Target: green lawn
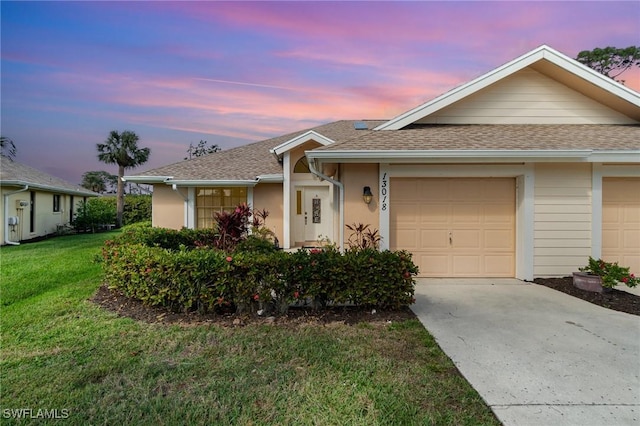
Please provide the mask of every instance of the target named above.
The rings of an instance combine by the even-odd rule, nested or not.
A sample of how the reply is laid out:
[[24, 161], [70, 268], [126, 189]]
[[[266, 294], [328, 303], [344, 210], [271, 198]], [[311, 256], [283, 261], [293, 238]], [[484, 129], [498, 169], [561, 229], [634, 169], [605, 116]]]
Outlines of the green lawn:
[[171, 424], [412, 425], [444, 424], [457, 425], [499, 424], [492, 412], [461, 376], [418, 321], [381, 325], [301, 325], [291, 326], [251, 325], [235, 329], [211, 325], [183, 326], [140, 323], [108, 313], [87, 300], [100, 285], [100, 266], [92, 262], [103, 241], [114, 234], [98, 234], [61, 237], [37, 243], [0, 248], [1, 289], [0, 414], [6, 424], [25, 424], [33, 422], [8, 418], [11, 409], [28, 408], [32, 417], [50, 410], [67, 420], [39, 420], [37, 424], [138, 424], [160, 425]]

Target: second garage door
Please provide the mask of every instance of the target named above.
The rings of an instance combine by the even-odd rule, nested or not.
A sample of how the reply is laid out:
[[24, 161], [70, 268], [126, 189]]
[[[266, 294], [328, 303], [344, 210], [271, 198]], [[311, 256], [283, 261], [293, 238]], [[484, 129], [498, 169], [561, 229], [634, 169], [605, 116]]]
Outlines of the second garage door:
[[640, 276], [640, 178], [604, 178], [602, 188], [603, 200], [602, 247], [602, 258], [608, 261], [617, 261], [621, 266], [630, 267], [630, 271]]
[[513, 277], [515, 273], [515, 178], [464, 179], [460, 178], [392, 178], [390, 192], [390, 248], [407, 250], [413, 253], [413, 259], [420, 269], [420, 276], [435, 277]]

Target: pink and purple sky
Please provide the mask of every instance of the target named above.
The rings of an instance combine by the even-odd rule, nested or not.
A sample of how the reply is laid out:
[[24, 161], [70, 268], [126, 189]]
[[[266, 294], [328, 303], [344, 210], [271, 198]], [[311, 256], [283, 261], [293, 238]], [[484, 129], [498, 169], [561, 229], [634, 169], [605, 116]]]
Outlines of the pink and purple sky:
[[[104, 141], [110, 130], [134, 130], [140, 137], [140, 145], [152, 148], [149, 162], [127, 175], [182, 160], [189, 145], [203, 139], [224, 149], [340, 119], [388, 119], [489, 71], [544, 43], [573, 58], [579, 51], [608, 46], [623, 47], [640, 44], [640, 1], [566, 2], [527, 1], [513, 2], [458, 1], [386, 2], [1, 2], [1, 132], [18, 146], [18, 161], [78, 184], [84, 172], [98, 169], [116, 173], [117, 168], [97, 161], [96, 144]], [[623, 73], [627, 86], [640, 92], [640, 71]]]

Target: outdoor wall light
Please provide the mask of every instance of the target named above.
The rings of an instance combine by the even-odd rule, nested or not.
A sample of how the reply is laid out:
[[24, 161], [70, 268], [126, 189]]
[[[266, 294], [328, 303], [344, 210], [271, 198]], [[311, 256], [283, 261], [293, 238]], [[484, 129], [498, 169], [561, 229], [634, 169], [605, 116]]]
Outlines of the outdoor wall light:
[[365, 186], [363, 189], [363, 199], [366, 204], [370, 204], [372, 200], [373, 196], [373, 195], [369, 186]]

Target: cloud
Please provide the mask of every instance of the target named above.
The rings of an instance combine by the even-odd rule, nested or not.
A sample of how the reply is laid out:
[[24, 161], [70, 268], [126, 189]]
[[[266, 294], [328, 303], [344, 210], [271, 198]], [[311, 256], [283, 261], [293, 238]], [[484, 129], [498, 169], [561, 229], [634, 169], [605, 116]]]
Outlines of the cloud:
[[[93, 145], [103, 140], [109, 130], [130, 128], [145, 134], [145, 142], [151, 144], [154, 152], [149, 167], [182, 158], [183, 147], [202, 138], [226, 148], [339, 119], [391, 118], [472, 79], [544, 43], [570, 56], [597, 46], [637, 44], [637, 18], [640, 8], [637, 2], [192, 2], [90, 2], [32, 3], [6, 2], [2, 15], [2, 126], [21, 142], [40, 165], [54, 160], [73, 168], [57, 146], [72, 152], [81, 168], [95, 164]], [[640, 71], [635, 69], [622, 75], [628, 87], [640, 90]]]
[[269, 84], [264, 84], [247, 82], [235, 81], [223, 80], [219, 79], [203, 78], [198, 78], [194, 77], [193, 79], [196, 80], [216, 83], [237, 85], [242, 86], [248, 86], [253, 87], [274, 89], [296, 91], [305, 91], [307, 90], [295, 87], [288, 87]]

